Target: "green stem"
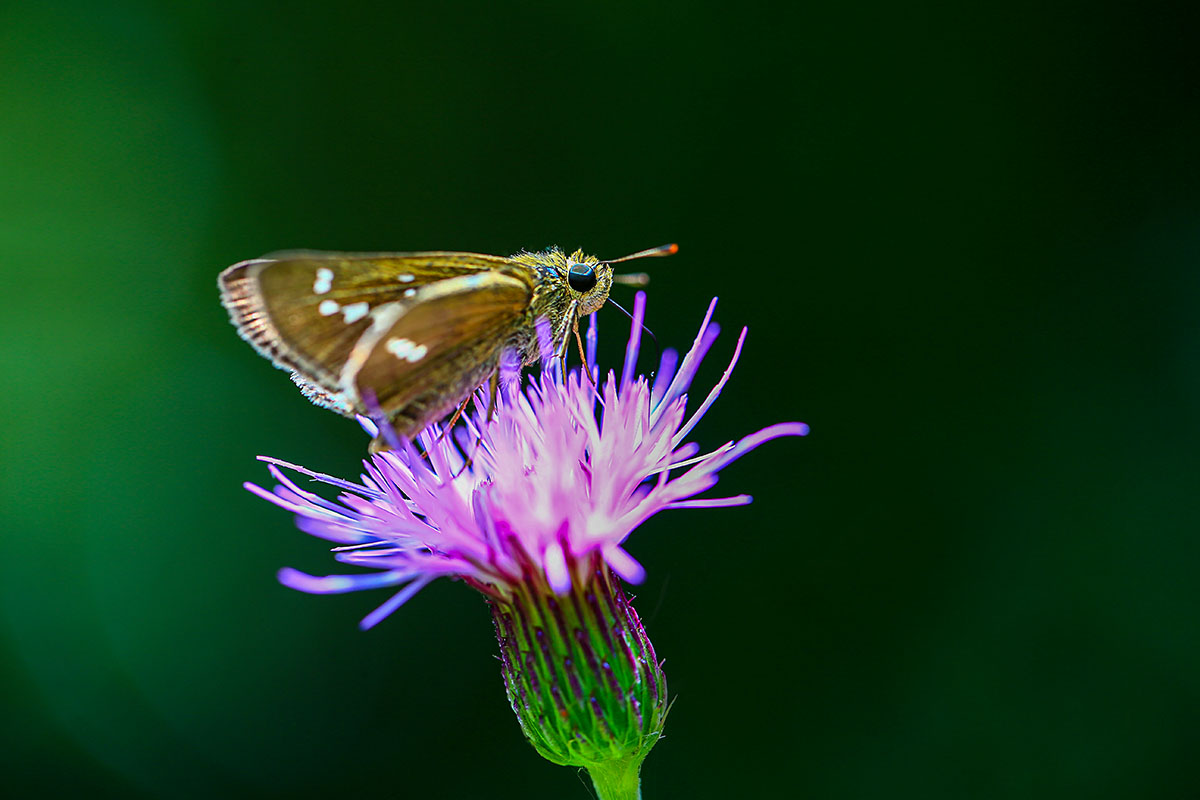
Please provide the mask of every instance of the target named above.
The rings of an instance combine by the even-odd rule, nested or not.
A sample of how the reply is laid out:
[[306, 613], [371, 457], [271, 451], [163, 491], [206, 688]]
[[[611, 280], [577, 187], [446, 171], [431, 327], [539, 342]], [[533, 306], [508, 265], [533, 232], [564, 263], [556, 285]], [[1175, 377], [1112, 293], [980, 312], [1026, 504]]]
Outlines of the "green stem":
[[600, 763], [588, 768], [599, 800], [641, 800], [639, 773], [642, 759]]

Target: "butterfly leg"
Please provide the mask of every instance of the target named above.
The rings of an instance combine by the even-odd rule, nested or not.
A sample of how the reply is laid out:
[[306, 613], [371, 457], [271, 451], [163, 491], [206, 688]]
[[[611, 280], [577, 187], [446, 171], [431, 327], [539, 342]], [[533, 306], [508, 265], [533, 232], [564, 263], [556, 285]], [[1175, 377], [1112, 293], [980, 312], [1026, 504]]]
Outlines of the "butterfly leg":
[[454, 414], [437, 440], [439, 442], [446, 436], [460, 418], [471, 401], [474, 393], [467, 396], [458, 406]]
[[485, 424], [490, 423], [496, 406], [500, 376], [498, 367], [492, 374], [489, 380], [489, 400], [485, 417]]
[[577, 343], [582, 365], [582, 369], [592, 387], [596, 388], [596, 381], [592, 374], [592, 369], [590, 364], [588, 364], [579, 330], [579, 321], [577, 316], [573, 326], [574, 337]]
[[564, 337], [562, 345], [557, 351], [555, 356], [559, 361], [561, 382], [565, 385], [567, 378], [567, 369], [566, 360], [569, 347], [570, 335], [568, 331]]
[[[449, 422], [444, 426], [442, 431], [434, 441], [431, 446], [436, 446], [450, 433], [470, 402], [473, 396], [473, 391], [459, 404]], [[428, 450], [421, 453], [422, 458], [428, 458]]]
[[[489, 387], [488, 391], [489, 397], [484, 424], [490, 423], [495, 409], [499, 383], [499, 369], [497, 368], [492, 374], [489, 380]], [[475, 454], [481, 445], [483, 437], [483, 433], [481, 429], [460, 471], [455, 477], [471, 467]]]
[[[555, 358], [559, 359], [560, 365], [560, 375], [563, 386], [567, 380], [567, 368], [566, 364], [567, 356], [571, 334], [570, 328], [565, 328], [563, 332], [561, 344], [555, 346]], [[566, 315], [570, 319], [574, 320], [577, 328], [577, 317], [576, 312], [578, 308], [578, 301], [574, 301]]]

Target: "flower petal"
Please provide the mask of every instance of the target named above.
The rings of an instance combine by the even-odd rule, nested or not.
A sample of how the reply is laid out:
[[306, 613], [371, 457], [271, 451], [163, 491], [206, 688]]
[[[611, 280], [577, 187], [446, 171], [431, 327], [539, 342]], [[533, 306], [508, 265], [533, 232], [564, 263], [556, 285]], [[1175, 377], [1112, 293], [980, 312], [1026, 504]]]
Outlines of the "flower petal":
[[369, 573], [353, 575], [314, 576], [286, 566], [278, 571], [277, 576], [280, 583], [291, 588], [311, 594], [337, 594], [398, 584], [409, 579], [413, 576], [395, 572]]
[[415, 580], [365, 617], [359, 624], [360, 629], [367, 630], [373, 627], [408, 601], [430, 582], [433, 578], [421, 578]]

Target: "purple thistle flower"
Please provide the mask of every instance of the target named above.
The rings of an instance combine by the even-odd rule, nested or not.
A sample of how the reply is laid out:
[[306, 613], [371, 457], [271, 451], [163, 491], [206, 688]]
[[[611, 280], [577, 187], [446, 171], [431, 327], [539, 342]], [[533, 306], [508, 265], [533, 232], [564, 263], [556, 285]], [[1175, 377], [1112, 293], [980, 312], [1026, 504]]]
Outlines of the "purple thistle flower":
[[[720, 329], [710, 320], [717, 300], [712, 301], [693, 344], [681, 360], [675, 351], [665, 350], [653, 385], [635, 372], [646, 297], [638, 293], [620, 380], [610, 373], [599, 389], [578, 370], [561, 379], [554, 359], [522, 388], [515, 366], [508, 366], [490, 420], [486, 392], [479, 391], [456, 440], [437, 425], [366, 460], [359, 483], [344, 481], [271, 458], [263, 458], [278, 483], [273, 493], [247, 482], [248, 490], [296, 514], [297, 524], [304, 532], [335, 542], [336, 560], [377, 572], [316, 577], [288, 568], [278, 574], [285, 586], [312, 593], [338, 593], [387, 586], [401, 588], [360, 623], [372, 627], [439, 576], [460, 578], [484, 594], [492, 605], [509, 699], [528, 737], [540, 753], [554, 762], [588, 767], [603, 798], [636, 796], [638, 767], [661, 731], [667, 698], [662, 674], [642, 625], [613, 575], [633, 584], [643, 580], [644, 569], [623, 546], [630, 533], [651, 516], [666, 509], [734, 506], [749, 503], [749, 495], [697, 498], [717, 483], [719, 470], [771, 438], [808, 433], [805, 423], [778, 423], [701, 456], [698, 445], [684, 441], [722, 391], [740, 355], [747, 331], [743, 328], [726, 371], [690, 415], [685, 394]], [[305, 490], [285, 476], [281, 466], [343, 490], [335, 502]], [[587, 333], [587, 365], [595, 378], [595, 314]]]
[[[727, 369], [696, 412], [686, 415], [686, 391], [720, 329], [711, 319], [715, 298], [690, 349], [679, 364], [675, 351], [666, 350], [652, 388], [643, 376], [633, 376], [646, 300], [639, 292], [621, 380], [609, 376], [600, 393], [576, 370], [563, 385], [553, 368], [542, 371], [523, 393], [511, 380], [501, 392], [491, 422], [485, 423], [486, 399], [477, 398], [474, 419], [468, 419], [467, 450], [479, 439], [471, 462], [464, 467], [463, 451], [436, 424], [417, 436], [427, 459], [410, 442], [367, 459], [360, 484], [347, 482], [271, 458], [262, 457], [279, 484], [273, 493], [247, 482], [248, 490], [297, 514], [297, 524], [304, 532], [338, 543], [337, 560], [379, 570], [383, 573], [315, 577], [290, 569], [280, 571], [282, 583], [310, 593], [338, 593], [387, 586], [405, 587], [361, 622], [364, 629], [374, 625], [439, 576], [460, 577], [490, 597], [505, 599], [530, 570], [541, 573], [554, 591], [563, 593], [590, 573], [581, 567], [594, 552], [626, 582], [640, 583], [645, 570], [622, 546], [631, 532], [653, 514], [672, 508], [712, 508], [750, 503], [750, 495], [694, 499], [717, 483], [717, 471], [771, 438], [808, 433], [805, 423], [778, 423], [700, 457], [698, 445], [683, 441], [722, 391], [740, 355], [747, 330], [742, 331]], [[344, 490], [336, 503], [302, 489], [282, 473], [281, 466]], [[589, 361], [594, 365], [595, 315], [588, 333]], [[595, 405], [602, 400], [603, 410], [597, 422]]]

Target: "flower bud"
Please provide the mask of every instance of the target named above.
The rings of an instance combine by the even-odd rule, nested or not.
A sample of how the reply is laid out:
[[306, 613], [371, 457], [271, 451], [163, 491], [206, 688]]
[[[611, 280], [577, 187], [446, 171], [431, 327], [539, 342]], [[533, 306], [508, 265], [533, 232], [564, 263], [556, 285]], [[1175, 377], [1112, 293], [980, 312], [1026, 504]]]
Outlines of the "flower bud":
[[586, 579], [572, 581], [568, 592], [557, 595], [537, 572], [513, 586], [507, 600], [491, 600], [507, 696], [527, 738], [541, 755], [555, 764], [588, 768], [601, 798], [637, 797], [638, 773], [643, 760], [660, 736], [667, 711], [665, 679], [640, 619], [614, 575], [599, 557], [593, 557]]

